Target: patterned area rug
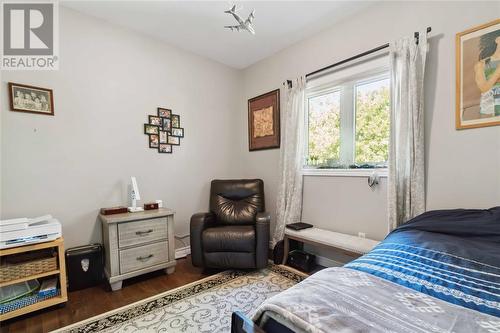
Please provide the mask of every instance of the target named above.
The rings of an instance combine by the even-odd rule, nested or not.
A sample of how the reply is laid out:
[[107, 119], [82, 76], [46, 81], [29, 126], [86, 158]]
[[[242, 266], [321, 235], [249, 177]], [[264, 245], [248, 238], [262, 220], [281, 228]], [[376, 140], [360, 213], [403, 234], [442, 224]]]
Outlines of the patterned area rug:
[[265, 269], [247, 272], [243, 271], [226, 271], [178, 288], [91, 318], [60, 329], [54, 332], [164, 332], [172, 333], [179, 332], [230, 332], [231, 317], [232, 311], [239, 310], [250, 316], [263, 301], [287, 289], [303, 280], [306, 276], [299, 272], [284, 266], [270, 265]]

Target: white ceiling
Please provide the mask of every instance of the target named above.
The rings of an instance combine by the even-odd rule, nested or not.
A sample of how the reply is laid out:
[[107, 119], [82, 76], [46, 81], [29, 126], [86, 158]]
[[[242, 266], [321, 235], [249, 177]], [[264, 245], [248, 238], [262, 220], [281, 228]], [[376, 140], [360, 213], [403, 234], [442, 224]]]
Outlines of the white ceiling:
[[222, 26], [235, 24], [234, 18], [222, 12], [228, 9], [232, 3], [225, 1], [61, 1], [62, 5], [73, 9], [146, 34], [160, 39], [168, 43], [235, 68], [244, 68], [326, 28], [374, 3], [367, 1], [262, 1], [238, 2], [237, 6], [242, 8], [238, 13], [245, 19], [253, 8], [255, 11], [254, 27], [257, 35], [252, 35], [245, 31], [232, 32]]

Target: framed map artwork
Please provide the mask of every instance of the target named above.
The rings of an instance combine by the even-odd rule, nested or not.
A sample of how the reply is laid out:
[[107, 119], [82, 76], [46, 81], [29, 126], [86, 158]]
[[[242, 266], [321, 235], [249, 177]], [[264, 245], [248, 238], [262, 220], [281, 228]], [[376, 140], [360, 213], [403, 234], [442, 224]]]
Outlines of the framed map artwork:
[[248, 123], [249, 145], [249, 151], [277, 148], [280, 148], [280, 91], [278, 89], [248, 100]]

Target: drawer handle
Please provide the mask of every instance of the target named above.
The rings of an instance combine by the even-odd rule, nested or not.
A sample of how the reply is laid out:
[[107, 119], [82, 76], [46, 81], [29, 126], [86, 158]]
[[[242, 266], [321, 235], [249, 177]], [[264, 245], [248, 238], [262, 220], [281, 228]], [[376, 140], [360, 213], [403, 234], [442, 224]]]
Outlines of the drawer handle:
[[148, 234], [154, 231], [152, 230], [154, 229], [150, 229], [146, 231], [138, 231], [137, 230], [136, 235], [141, 236], [147, 235]]
[[138, 257], [137, 256], [136, 260], [141, 261], [146, 261], [153, 257], [153, 254], [149, 254], [151, 255]]

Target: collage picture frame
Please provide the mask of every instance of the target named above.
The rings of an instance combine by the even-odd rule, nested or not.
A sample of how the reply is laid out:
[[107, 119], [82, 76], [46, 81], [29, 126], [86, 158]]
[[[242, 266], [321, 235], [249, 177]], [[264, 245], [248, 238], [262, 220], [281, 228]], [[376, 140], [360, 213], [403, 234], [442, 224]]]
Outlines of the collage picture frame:
[[160, 153], [172, 154], [173, 150], [172, 146], [180, 146], [180, 139], [184, 137], [184, 128], [180, 127], [180, 115], [172, 113], [172, 110], [167, 108], [157, 107], [157, 115], [148, 115], [148, 123], [144, 124], [144, 132], [148, 137], [149, 148], [156, 149]]

